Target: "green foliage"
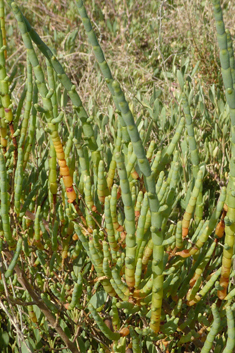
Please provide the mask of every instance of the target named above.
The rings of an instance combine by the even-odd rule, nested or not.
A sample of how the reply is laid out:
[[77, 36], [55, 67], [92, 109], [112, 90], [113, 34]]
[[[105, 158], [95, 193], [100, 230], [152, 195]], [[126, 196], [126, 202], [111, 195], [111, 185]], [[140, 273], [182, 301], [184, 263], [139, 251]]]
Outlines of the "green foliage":
[[[164, 78], [165, 86], [156, 87], [154, 79], [145, 90], [145, 84], [135, 74], [137, 91], [134, 98], [125, 90], [121, 74], [116, 71], [117, 63], [105, 57], [100, 29], [106, 26], [107, 41], [114, 39], [135, 50], [144, 45], [146, 37], [159, 33], [158, 43], [147, 42], [145, 51], [141, 55], [142, 65], [154, 66], [153, 48], [157, 45], [160, 56], [170, 50], [168, 45], [163, 43], [161, 24], [151, 19], [143, 31], [141, 15], [138, 21], [133, 13], [142, 13], [139, 2], [126, 1], [122, 19], [114, 7], [108, 14], [103, 2], [92, 1], [86, 11], [82, 0], [78, 0], [66, 8], [70, 21], [75, 21], [77, 10], [86, 32], [68, 26], [66, 35], [54, 29], [54, 43], [46, 44], [31, 24], [36, 20], [27, 10], [8, 0], [14, 25], [6, 23], [4, 3], [0, 0], [0, 134], [1, 138], [0, 161], [1, 212], [0, 223], [0, 316], [0, 349], [5, 352], [61, 351], [66, 352], [179, 352], [183, 351], [206, 352], [220, 350], [233, 353], [234, 345], [234, 271], [232, 267], [234, 259], [235, 210], [234, 127], [234, 62], [231, 35], [226, 32], [219, 0], [213, 1], [225, 93], [213, 84], [206, 91], [197, 79], [198, 61], [193, 69], [189, 56], [179, 64], [176, 59], [154, 71], [154, 78]], [[61, 45], [70, 56], [77, 50], [77, 41], [81, 41], [80, 52], [92, 50], [95, 58], [96, 80], [89, 92], [89, 100], [81, 94], [85, 87], [84, 82], [78, 87], [74, 78], [66, 69], [66, 60], [59, 54]], [[11, 31], [22, 38], [26, 54], [21, 75], [8, 77], [7, 54], [12, 51], [12, 44], [6, 35]], [[147, 0], [146, 13], [161, 13], [163, 4]], [[54, 2], [47, 2], [48, 9], [55, 9]], [[116, 5], [124, 8], [120, 0]], [[197, 7], [202, 12], [204, 4]], [[170, 0], [166, 5], [175, 6]]]

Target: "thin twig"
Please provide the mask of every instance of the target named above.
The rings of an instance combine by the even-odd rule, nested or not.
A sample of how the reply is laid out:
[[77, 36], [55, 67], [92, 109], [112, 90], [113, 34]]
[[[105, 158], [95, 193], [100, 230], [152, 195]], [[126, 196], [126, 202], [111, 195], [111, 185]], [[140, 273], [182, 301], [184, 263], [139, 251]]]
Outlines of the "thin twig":
[[16, 324], [14, 320], [11, 316], [11, 315], [1, 300], [0, 298], [0, 306], [4, 312], [5, 312], [9, 319], [12, 325], [14, 326], [17, 333], [18, 338], [19, 336], [18, 340], [24, 342], [25, 345], [27, 349], [30, 353], [34, 353], [33, 352], [29, 347], [26, 342], [22, 333], [19, 329], [17, 323]]

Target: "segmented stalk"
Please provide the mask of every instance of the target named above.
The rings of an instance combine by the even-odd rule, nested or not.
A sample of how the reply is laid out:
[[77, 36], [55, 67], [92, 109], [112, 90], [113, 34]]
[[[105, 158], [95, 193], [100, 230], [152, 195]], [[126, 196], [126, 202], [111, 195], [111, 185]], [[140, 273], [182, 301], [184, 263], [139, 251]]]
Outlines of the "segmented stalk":
[[38, 91], [37, 86], [35, 83], [33, 90], [33, 103], [31, 111], [30, 121], [29, 128], [29, 133], [26, 145], [25, 144], [24, 155], [24, 162], [23, 166], [25, 170], [25, 168], [28, 161], [31, 150], [34, 140], [35, 133], [36, 127], [36, 118], [37, 112], [34, 106], [34, 104], [37, 104], [38, 100]]
[[[229, 203], [227, 215], [225, 218], [225, 238], [223, 251], [222, 264], [221, 276], [220, 281], [220, 286], [224, 288], [223, 289], [218, 291], [218, 296], [220, 299], [224, 299], [226, 297], [228, 284], [229, 284], [229, 279], [231, 270], [232, 262], [232, 257], [234, 252], [234, 248], [235, 240], [234, 242], [235, 226], [235, 207], [232, 207], [231, 198], [228, 198], [232, 188], [234, 187], [228, 184], [227, 191], [227, 196], [226, 200], [228, 205]], [[231, 176], [229, 180], [232, 180]], [[234, 193], [235, 195], [235, 191], [231, 191]]]
[[[121, 231], [123, 230], [123, 226], [120, 225], [118, 221], [117, 212], [117, 195], [118, 187], [117, 185], [113, 185], [111, 193], [110, 204], [110, 209], [113, 225], [114, 229], [117, 231]], [[116, 161], [115, 162], [116, 164]]]
[[16, 249], [10, 264], [9, 265], [7, 271], [5, 273], [5, 278], [9, 278], [13, 273], [13, 271], [16, 265], [22, 248], [22, 244], [23, 242], [22, 238], [19, 238], [18, 243], [17, 241]]
[[112, 258], [111, 257], [111, 251], [110, 251], [108, 243], [105, 241], [102, 242], [103, 246], [103, 255], [104, 259], [107, 259], [107, 261], [111, 262]]
[[221, 273], [221, 268], [215, 272], [211, 277], [207, 283], [205, 285], [195, 296], [194, 300], [192, 300], [190, 305], [193, 305], [200, 301], [206, 294], [210, 293], [211, 288], [213, 287], [216, 281], [220, 275]]
[[214, 241], [207, 252], [203, 260], [197, 268], [193, 277], [190, 281], [190, 285], [191, 287], [194, 286], [194, 285], [197, 280], [202, 274], [213, 253], [218, 242]]
[[189, 289], [189, 290], [186, 296], [187, 301], [187, 305], [191, 306], [193, 302], [194, 305], [195, 301], [194, 300], [197, 293], [201, 285], [202, 281], [202, 277], [198, 277], [195, 281], [193, 287]]
[[110, 267], [110, 263], [108, 259], [109, 258], [104, 257], [103, 262], [103, 271], [105, 275], [108, 279], [111, 279], [112, 277], [112, 275]]
[[51, 246], [53, 252], [56, 252], [57, 251], [58, 243], [57, 239], [58, 237], [59, 225], [59, 221], [57, 218], [54, 222], [52, 233]]
[[[91, 45], [93, 49], [94, 54], [97, 61], [100, 69], [105, 79], [105, 81], [110, 91], [113, 96], [114, 102], [117, 109], [120, 110], [120, 108], [117, 99], [116, 99], [112, 85], [113, 81], [113, 77], [109, 66], [105, 58], [102, 48], [101, 48], [95, 33], [92, 27], [91, 21], [90, 20], [88, 16], [82, 0], [76, 0], [77, 7], [83, 23], [89, 42]], [[129, 137], [127, 133], [126, 126], [126, 125], [122, 117], [118, 117], [122, 127], [122, 136], [124, 141], [127, 142], [129, 141]]]
[[60, 168], [60, 175], [62, 176], [64, 185], [66, 190], [66, 193], [68, 198], [68, 202], [72, 203], [72, 202], [76, 200], [76, 195], [75, 191], [73, 187], [73, 180], [66, 162], [63, 147], [55, 124], [49, 123], [48, 125], [51, 131], [51, 137], [56, 153], [58, 161]]
[[[132, 153], [129, 158], [128, 158], [126, 167], [128, 179], [129, 179], [130, 175], [134, 178], [133, 175], [134, 177], [133, 173], [136, 173], [134, 169], [134, 166], [136, 162], [137, 158], [136, 154], [134, 153], [136, 152], [132, 152]], [[131, 144], [130, 142], [129, 145]]]
[[[9, 126], [10, 131], [13, 144], [15, 149], [14, 152], [14, 164], [16, 164], [17, 154], [17, 144], [16, 137], [14, 136], [15, 130], [14, 132], [13, 119], [12, 102], [10, 96], [9, 89], [9, 85], [8, 78], [6, 72], [5, 61], [5, 57], [4, 53], [6, 49], [6, 48], [3, 44], [3, 37], [1, 29], [0, 32], [0, 90], [1, 102], [4, 109], [4, 116]], [[1, 20], [1, 24], [2, 26], [2, 22]]]
[[157, 154], [155, 158], [151, 168], [155, 177], [159, 177], [158, 176], [162, 170], [163, 171], [166, 165], [170, 161], [170, 157], [175, 149], [176, 146], [181, 136], [185, 123], [184, 118], [181, 118], [177, 127], [175, 131], [175, 133], [166, 150], [161, 156], [161, 154], [160, 150]]
[[181, 249], [183, 247], [182, 234], [182, 221], [178, 221], [177, 223], [176, 234], [176, 245], [177, 249]]
[[227, 332], [227, 336], [226, 345], [223, 351], [223, 353], [229, 353], [233, 352], [235, 345], [235, 333], [234, 316], [233, 311], [231, 307], [229, 306], [226, 307], [227, 324], [228, 328]]
[[76, 198], [76, 194], [73, 187], [73, 181], [71, 175], [70, 177], [69, 169], [66, 163], [65, 158], [64, 150], [58, 132], [56, 122], [55, 124], [51, 122], [53, 115], [51, 97], [54, 93], [53, 89], [48, 90], [45, 81], [44, 75], [33, 47], [31, 41], [27, 26], [26, 25], [25, 19], [18, 7], [13, 1], [11, 5], [12, 10], [17, 20], [25, 46], [27, 50], [27, 54], [31, 63], [33, 67], [36, 78], [36, 81], [40, 95], [42, 96], [43, 108], [48, 121], [48, 126], [51, 132], [51, 136], [58, 160], [60, 168], [60, 173], [63, 178], [64, 185], [66, 190], [66, 193], [68, 198], [68, 202], [72, 203]]
[[[226, 194], [226, 191], [224, 187], [223, 189], [222, 187], [220, 196], [217, 204], [216, 209], [212, 214], [209, 221], [208, 220], [204, 223], [202, 231], [200, 231], [200, 233], [196, 242], [190, 249], [187, 249], [177, 253], [179, 255], [183, 257], [188, 257], [193, 255], [197, 253], [203, 246], [214, 229], [216, 225], [218, 219], [222, 211]], [[192, 238], [192, 242], [196, 240]]]
[[68, 310], [72, 310], [78, 303], [79, 305], [79, 300], [82, 294], [82, 289], [83, 281], [81, 273], [79, 273], [77, 283], [76, 282], [73, 290], [72, 299], [68, 307]]
[[[89, 243], [89, 256], [91, 259], [97, 273], [98, 278], [100, 277], [104, 277], [103, 266], [103, 254], [96, 251], [92, 240], [90, 240]], [[104, 288], [104, 289], [109, 295], [113, 296], [117, 295], [116, 294], [112, 285], [111, 284], [112, 282], [108, 279], [103, 279], [101, 282]], [[79, 233], [78, 236], [82, 239]]]
[[117, 308], [117, 299], [115, 298], [113, 298], [112, 303], [112, 322], [113, 326], [115, 329], [116, 330], [120, 328], [120, 320]]
[[105, 211], [104, 209], [105, 215], [105, 221], [107, 234], [112, 256], [113, 261], [116, 262], [117, 256], [118, 246], [116, 241], [115, 236], [112, 219], [111, 217], [110, 204], [110, 197], [106, 197], [105, 200]]
[[220, 325], [221, 320], [220, 317], [216, 304], [213, 304], [212, 307], [212, 312], [214, 320], [210, 329], [210, 331], [207, 336], [206, 340], [203, 347], [201, 351], [201, 353], [209, 353], [212, 347], [214, 338], [218, 332]]
[[9, 246], [9, 247], [13, 247], [15, 242], [12, 236], [10, 225], [9, 214], [9, 198], [7, 190], [8, 188], [8, 182], [6, 170], [6, 166], [3, 154], [2, 155], [2, 151], [0, 148], [0, 178], [1, 198], [1, 214], [4, 236]]
[[1, 145], [4, 149], [4, 152], [7, 146], [7, 138], [6, 140], [7, 134], [7, 126], [6, 122], [4, 118], [5, 118], [5, 114], [3, 106], [1, 104], [0, 109], [0, 116], [1, 122], [0, 120], [1, 124], [0, 126], [1, 138]]
[[199, 169], [199, 156], [197, 148], [197, 144], [195, 138], [193, 123], [187, 98], [185, 94], [186, 93], [182, 93], [182, 98], [183, 106], [185, 117], [188, 135], [188, 142], [191, 155], [191, 159], [193, 166], [193, 172], [194, 178], [197, 178], [197, 176]]
[[229, 106], [229, 109], [231, 121], [231, 148], [230, 171], [229, 180], [227, 188], [226, 204], [228, 209], [225, 223], [225, 242], [223, 254], [221, 275], [220, 282], [220, 286], [224, 288], [218, 291], [218, 295], [220, 299], [224, 299], [226, 295], [231, 267], [234, 243], [235, 225], [235, 91], [233, 88], [233, 78], [230, 65], [230, 57], [227, 45], [227, 36], [224, 24], [222, 11], [219, 0], [212, 0], [213, 5], [214, 15], [216, 22], [217, 39], [219, 45], [222, 76], [225, 88], [226, 99]]
[[50, 144], [49, 161], [49, 175], [48, 180], [49, 184], [49, 188], [53, 196], [57, 194], [57, 181], [56, 162], [56, 154], [54, 146], [52, 142], [52, 140], [50, 140]]
[[22, 147], [24, 146], [27, 134], [29, 117], [30, 117], [30, 113], [32, 101], [33, 91], [33, 87], [32, 70], [32, 66], [29, 59], [29, 57], [27, 54], [27, 83], [26, 81], [27, 87], [26, 100], [24, 108], [24, 115], [21, 128], [21, 133], [20, 137], [19, 146]]
[[85, 202], [87, 207], [85, 209], [86, 217], [86, 221], [88, 228], [88, 232], [92, 232], [95, 226], [95, 223], [91, 213], [92, 213], [92, 208], [94, 205], [92, 198], [91, 191], [91, 182], [90, 177], [86, 176], [84, 176], [84, 186], [85, 198]]
[[196, 204], [197, 198], [199, 194], [200, 190], [202, 184], [203, 172], [200, 170], [197, 175], [197, 177], [194, 188], [191, 195], [190, 199], [185, 211], [182, 223], [182, 237], [185, 238], [188, 234], [190, 221]]
[[76, 147], [79, 158], [79, 162], [81, 170], [80, 176], [80, 180], [79, 185], [78, 187], [81, 193], [83, 193], [84, 187], [84, 178], [85, 176], [89, 176], [89, 171], [87, 166], [86, 159], [85, 160], [83, 149], [82, 150], [78, 144], [78, 141], [75, 139], [73, 140]]
[[148, 202], [147, 193], [145, 193], [143, 202], [140, 215], [137, 226], [136, 235], [137, 250], [136, 255], [138, 257], [142, 257], [145, 247], [148, 242], [148, 238], [150, 223], [151, 218], [150, 215], [148, 206]]
[[53, 89], [53, 95], [52, 93], [51, 99], [53, 110], [52, 108], [53, 113], [53, 117], [56, 118], [58, 115], [58, 107], [56, 91], [57, 86], [56, 85], [55, 78], [55, 74], [52, 66], [49, 60], [46, 60], [48, 79], [49, 87], [52, 91]]
[[[2, 0], [0, 0], [0, 22], [2, 37], [3, 46], [6, 46], [7, 44], [6, 36], [5, 21], [5, 10], [4, 1]], [[5, 48], [4, 52], [4, 56], [6, 60], [7, 58], [7, 51]]]
[[141, 347], [140, 335], [137, 334], [134, 329], [130, 326], [129, 328], [130, 332], [130, 335], [132, 339], [132, 347], [133, 353], [141, 353], [142, 350]]
[[16, 214], [19, 215], [20, 211], [20, 202], [22, 190], [23, 182], [24, 178], [23, 163], [23, 150], [24, 149], [20, 148], [18, 150], [18, 157], [16, 170], [15, 175], [14, 190], [15, 194], [14, 203]]
[[110, 195], [109, 194], [109, 190], [108, 187], [104, 170], [104, 163], [102, 160], [99, 162], [98, 173], [98, 182], [97, 191], [98, 197], [101, 203], [104, 204], [106, 196]]
[[153, 243], [152, 239], [150, 239], [147, 244], [144, 250], [143, 256], [142, 258], [142, 262], [143, 266], [145, 266], [146, 267], [153, 252]]
[[120, 334], [118, 333], [112, 332], [106, 325], [100, 317], [95, 309], [91, 303], [89, 303], [88, 306], [88, 308], [94, 319], [99, 328], [103, 333], [106, 337], [112, 341], [116, 341], [120, 338]]
[[124, 162], [123, 156], [120, 152], [116, 154], [116, 159], [120, 181], [120, 184], [122, 192], [122, 199], [124, 204], [125, 220], [125, 229], [127, 234], [126, 237], [126, 253], [125, 268], [125, 272], [126, 282], [129, 288], [133, 288], [135, 283], [135, 278], [134, 274], [135, 268], [135, 253], [136, 249], [135, 230], [135, 218], [134, 209], [132, 201], [131, 193]]
[[[118, 292], [117, 293], [123, 301], [124, 300], [128, 300], [129, 296], [129, 289], [126, 284], [122, 281], [119, 269], [116, 266], [112, 271], [112, 276], [115, 283], [118, 288]], [[121, 296], [119, 295], [121, 294]], [[121, 290], [121, 293], [120, 292]], [[126, 299], [123, 299], [124, 298]]]

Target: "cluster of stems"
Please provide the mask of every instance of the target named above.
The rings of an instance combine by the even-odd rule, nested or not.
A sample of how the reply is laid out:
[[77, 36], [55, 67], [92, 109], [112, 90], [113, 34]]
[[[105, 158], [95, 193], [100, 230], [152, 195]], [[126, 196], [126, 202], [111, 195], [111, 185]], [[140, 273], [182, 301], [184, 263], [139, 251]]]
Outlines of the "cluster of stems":
[[[7, 1], [16, 19], [26, 51], [26, 83], [16, 110], [13, 106], [6, 69], [6, 38], [4, 5], [0, 0], [0, 126], [1, 138], [0, 161], [0, 270], [1, 274], [0, 291], [6, 294], [12, 323], [15, 312], [12, 303], [26, 307], [22, 310], [36, 337], [41, 327], [49, 333], [46, 319], [71, 352], [91, 351], [90, 342], [102, 352], [108, 349], [115, 353], [131, 350], [135, 353], [142, 352], [160, 342], [173, 352], [180, 346], [189, 349], [196, 347], [204, 353], [212, 351], [225, 334], [228, 340], [222, 344], [225, 353], [232, 353], [235, 345], [233, 316], [235, 292], [231, 287], [233, 277], [232, 264], [234, 255], [235, 209], [235, 70], [231, 38], [225, 29], [219, 0], [213, 1], [223, 78], [231, 117], [231, 153], [229, 181], [227, 187], [223, 187], [211, 213], [204, 217], [203, 202], [207, 195], [203, 187], [205, 169], [193, 124], [187, 90], [180, 75], [181, 89], [180, 96], [184, 118], [180, 117], [162, 151], [149, 134], [139, 131], [135, 116], [118, 81], [114, 78], [94, 31], [82, 0], [77, 0], [76, 4], [90, 44], [115, 106], [114, 120], [117, 128], [107, 146], [101, 143], [97, 133], [99, 122], [92, 123], [74, 86], [56, 57], [31, 26], [15, 2]], [[189, 155], [189, 184], [181, 163], [182, 141], [184, 130], [187, 134], [185, 145]], [[39, 59], [37, 49], [42, 53], [46, 63]], [[67, 106], [67, 94], [71, 104]]]

